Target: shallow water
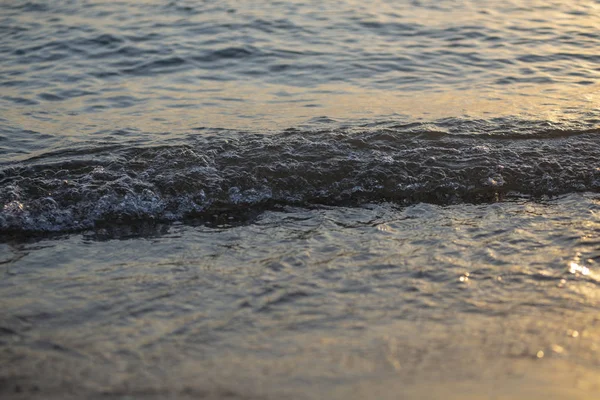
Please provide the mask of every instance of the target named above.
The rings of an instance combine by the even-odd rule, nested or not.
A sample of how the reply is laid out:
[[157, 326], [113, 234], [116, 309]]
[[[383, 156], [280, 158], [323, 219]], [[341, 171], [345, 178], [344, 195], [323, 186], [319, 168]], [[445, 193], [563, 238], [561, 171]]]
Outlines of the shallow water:
[[264, 212], [251, 223], [237, 226], [169, 225], [141, 238], [123, 228], [119, 238], [105, 230], [40, 241], [4, 245], [2, 334], [5, 387], [46, 394], [164, 396], [196, 397], [211, 392], [215, 397], [254, 398], [289, 396], [301, 398], [371, 398], [375, 390], [381, 398], [430, 398], [445, 395], [503, 398], [591, 398], [600, 391], [597, 379], [600, 328], [598, 316], [600, 201], [597, 195], [577, 194], [546, 202], [510, 201], [487, 205], [436, 206], [423, 203], [401, 208], [388, 203], [353, 208], [336, 207], [296, 208]]
[[600, 396], [600, 302], [600, 161], [598, 60], [600, 5], [597, 1], [548, 2], [534, 1], [334, 1], [325, 3], [305, 1], [5, 2], [0, 9], [0, 348], [0, 395], [9, 398], [390, 398], [591, 399]]

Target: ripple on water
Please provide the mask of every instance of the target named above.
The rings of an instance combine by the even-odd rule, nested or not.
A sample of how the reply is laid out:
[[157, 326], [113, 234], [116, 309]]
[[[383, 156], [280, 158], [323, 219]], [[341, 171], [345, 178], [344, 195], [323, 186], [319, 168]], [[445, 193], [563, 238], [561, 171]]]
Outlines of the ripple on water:
[[[595, 393], [594, 379], [599, 350], [594, 345], [597, 334], [597, 246], [581, 243], [579, 239], [596, 233], [599, 221], [588, 216], [596, 201], [594, 194], [576, 194], [541, 202], [525, 200], [481, 205], [417, 205], [404, 208], [389, 204], [372, 204], [357, 208], [330, 207], [296, 208], [265, 212], [250, 224], [205, 226], [171, 225], [158, 232], [117, 238], [99, 231], [38, 242], [3, 244], [9, 259], [2, 261], [7, 273], [0, 284], [7, 312], [0, 322], [0, 342], [8, 344], [14, 361], [0, 365], [1, 375], [20, 370], [22, 382], [39, 385], [42, 390], [69, 390], [90, 395], [99, 384], [104, 392], [179, 393], [183, 371], [191, 391], [208, 389], [196, 375], [213, 377], [228, 389], [273, 394], [282, 389], [293, 397], [307, 391], [293, 383], [298, 379], [312, 382], [310, 398], [356, 385], [390, 391], [401, 380], [406, 390], [432, 390], [431, 375], [437, 376], [435, 387], [447, 383], [486, 386], [499, 380], [515, 390], [510, 397], [524, 398], [529, 384], [538, 395], [548, 387], [568, 390], [557, 398], [570, 398], [575, 376], [587, 386], [578, 393]], [[104, 382], [122, 377], [116, 365], [128, 364], [127, 388]], [[85, 386], [64, 379], [66, 370], [69, 377], [81, 373]], [[246, 376], [253, 382], [266, 382], [259, 387], [243, 384]], [[561, 225], [566, 215], [572, 224]], [[63, 379], [52, 372], [59, 368]]]
[[[368, 2], [357, 6], [352, 0], [323, 5], [309, 1], [291, 4], [264, 2], [257, 4], [189, 4], [150, 2], [142, 4], [127, 2], [83, 5], [53, 1], [43, 5], [6, 7], [4, 14], [0, 85], [10, 88], [5, 97], [26, 99], [22, 104], [37, 109], [49, 109], [51, 102], [70, 101], [51, 111], [52, 117], [45, 126], [48, 130], [61, 131], [73, 122], [73, 114], [81, 115], [81, 124], [91, 125], [90, 115], [101, 113], [96, 123], [124, 121], [131, 111], [83, 107], [76, 99], [78, 90], [90, 92], [95, 103], [100, 103], [107, 92], [127, 89], [132, 97], [148, 97], [148, 102], [137, 106], [141, 114], [150, 105], [153, 114], [160, 114], [166, 123], [144, 124], [162, 130], [184, 120], [215, 126], [267, 126], [259, 109], [270, 109], [270, 118], [288, 126], [318, 115], [306, 111], [307, 107], [324, 109], [329, 116], [348, 118], [364, 115], [389, 115], [400, 110], [412, 116], [442, 116], [489, 111], [493, 114], [548, 113], [546, 104], [553, 103], [552, 113], [569, 108], [584, 112], [590, 105], [583, 98], [598, 80], [597, 56], [592, 49], [598, 48], [597, 15], [584, 0], [547, 7], [547, 2], [532, 1], [527, 8], [514, 7], [510, 2], [497, 2], [492, 5], [461, 2], [440, 9], [430, 1], [415, 3]], [[299, 111], [292, 102], [283, 101], [279, 109], [267, 108], [275, 93], [283, 91], [298, 91], [310, 98]], [[187, 104], [195, 104], [199, 117], [191, 113], [173, 115], [172, 106], [187, 91]], [[218, 98], [230, 98], [230, 90], [238, 92], [241, 103], [234, 108]], [[10, 117], [16, 123], [27, 111], [23, 110]], [[206, 94], [208, 87], [221, 95]], [[232, 87], [214, 82], [232, 82]]]

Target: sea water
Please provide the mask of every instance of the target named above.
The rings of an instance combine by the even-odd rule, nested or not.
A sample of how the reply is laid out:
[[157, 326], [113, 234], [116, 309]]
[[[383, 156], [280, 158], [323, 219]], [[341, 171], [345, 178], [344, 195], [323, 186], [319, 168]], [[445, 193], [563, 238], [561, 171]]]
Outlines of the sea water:
[[0, 392], [3, 398], [46, 398], [435, 399], [593, 399], [600, 396], [600, 95], [600, 3], [594, 0], [398, 1], [65, 1], [2, 2], [0, 10]]

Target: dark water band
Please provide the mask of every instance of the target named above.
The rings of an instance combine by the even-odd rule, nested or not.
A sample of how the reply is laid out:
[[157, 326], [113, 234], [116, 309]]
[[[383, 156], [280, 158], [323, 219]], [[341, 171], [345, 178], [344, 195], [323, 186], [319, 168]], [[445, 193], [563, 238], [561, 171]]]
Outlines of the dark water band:
[[288, 130], [277, 134], [226, 134], [219, 136], [206, 135], [184, 144], [157, 147], [117, 145], [73, 148], [46, 154], [18, 163], [5, 164], [0, 171], [0, 229], [4, 232], [58, 232], [88, 229], [98, 225], [138, 221], [174, 221], [222, 214], [234, 219], [245, 213], [279, 206], [342, 205], [351, 206], [383, 201], [406, 205], [422, 202], [449, 204], [497, 201], [516, 196], [552, 196], [575, 192], [600, 191], [600, 131], [593, 127], [567, 127], [543, 123], [506, 126], [501, 124], [469, 121], [461, 128], [440, 120], [433, 124], [410, 124], [371, 128], [364, 127], [317, 131]]

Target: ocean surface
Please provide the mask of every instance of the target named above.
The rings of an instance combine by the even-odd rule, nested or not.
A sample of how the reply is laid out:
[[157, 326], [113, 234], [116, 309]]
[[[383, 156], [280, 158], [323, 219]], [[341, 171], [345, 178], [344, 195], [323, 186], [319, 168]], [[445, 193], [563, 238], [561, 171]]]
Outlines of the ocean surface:
[[598, 399], [600, 393], [600, 0], [507, 0], [157, 1], [0, 1], [0, 398], [18, 399]]

